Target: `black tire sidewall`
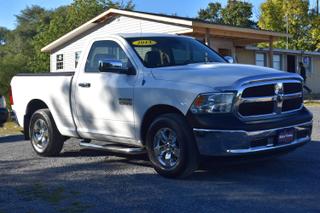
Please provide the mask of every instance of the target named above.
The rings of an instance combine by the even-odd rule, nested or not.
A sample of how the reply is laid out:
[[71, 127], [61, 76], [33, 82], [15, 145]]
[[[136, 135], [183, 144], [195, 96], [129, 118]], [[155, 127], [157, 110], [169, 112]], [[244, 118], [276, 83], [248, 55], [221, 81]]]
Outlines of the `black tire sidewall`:
[[[53, 124], [53, 119], [51, 114], [49, 110], [39, 110], [35, 112], [31, 118], [29, 130], [30, 141], [33, 149], [36, 153], [42, 156], [53, 156], [57, 154], [57, 150], [60, 149], [59, 151], [61, 150], [60, 145], [61, 147], [61, 137], [60, 133], [56, 132], [58, 131], [54, 123]], [[47, 147], [41, 152], [40, 153], [37, 149], [36, 150], [32, 141], [33, 127], [35, 123], [38, 119], [42, 119], [46, 124], [48, 128], [49, 140]]]
[[[182, 116], [174, 114], [165, 114], [156, 119], [150, 126], [147, 135], [146, 142], [146, 146], [149, 158], [153, 165], [155, 170], [160, 174], [166, 177], [178, 177], [182, 175], [186, 169], [188, 165], [190, 156], [190, 149], [194, 148], [193, 146], [189, 146], [193, 144], [192, 137], [194, 136], [191, 136], [187, 133], [188, 129], [186, 122], [183, 122]], [[154, 137], [158, 130], [162, 128], [167, 128], [165, 127], [172, 129], [177, 135], [177, 140], [179, 144], [180, 150], [180, 159], [178, 165], [171, 169], [167, 169], [161, 165], [154, 154], [154, 149], [153, 151], [154, 143]]]

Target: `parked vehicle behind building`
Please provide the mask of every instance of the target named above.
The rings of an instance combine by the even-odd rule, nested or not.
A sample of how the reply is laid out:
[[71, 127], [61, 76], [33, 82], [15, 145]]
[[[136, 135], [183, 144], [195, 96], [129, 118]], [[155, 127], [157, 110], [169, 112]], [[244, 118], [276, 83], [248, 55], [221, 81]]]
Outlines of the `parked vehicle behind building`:
[[[302, 79], [299, 75], [278, 71], [270, 68], [247, 65], [230, 64], [217, 53], [198, 41], [188, 37], [162, 34], [120, 34], [94, 39], [83, 52], [75, 72], [68, 72], [37, 74], [20, 74], [14, 77], [11, 82], [14, 103], [13, 108], [17, 115], [18, 122], [23, 126], [26, 137], [30, 137], [31, 143], [36, 153], [43, 156], [51, 156], [59, 154], [66, 139], [70, 137], [84, 139], [79, 145], [89, 148], [106, 150], [130, 154], [142, 153], [146, 151], [156, 171], [165, 177], [182, 177], [190, 174], [197, 169], [200, 156], [241, 156], [290, 151], [310, 141], [312, 126], [312, 114], [303, 106]], [[102, 144], [92, 143], [91, 140], [106, 141], [110, 143]]]
[[0, 95], [0, 126], [1, 128], [6, 121], [7, 121], [8, 117], [8, 113], [5, 97], [2, 95]]

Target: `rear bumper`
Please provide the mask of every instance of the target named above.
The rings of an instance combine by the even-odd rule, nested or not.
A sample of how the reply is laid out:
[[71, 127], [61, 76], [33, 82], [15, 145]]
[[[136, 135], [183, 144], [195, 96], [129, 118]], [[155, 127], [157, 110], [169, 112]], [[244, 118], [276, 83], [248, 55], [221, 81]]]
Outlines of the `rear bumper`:
[[[206, 129], [193, 128], [195, 138], [197, 143], [198, 149], [201, 155], [210, 156], [235, 156], [244, 155], [257, 154], [276, 151], [276, 152], [281, 151], [285, 152], [298, 147], [305, 144], [311, 140], [312, 126], [312, 121], [307, 122], [285, 127], [255, 131], [235, 130]], [[285, 130], [290, 128], [294, 130], [294, 139], [291, 143], [283, 144], [278, 144], [277, 138], [280, 131]]]

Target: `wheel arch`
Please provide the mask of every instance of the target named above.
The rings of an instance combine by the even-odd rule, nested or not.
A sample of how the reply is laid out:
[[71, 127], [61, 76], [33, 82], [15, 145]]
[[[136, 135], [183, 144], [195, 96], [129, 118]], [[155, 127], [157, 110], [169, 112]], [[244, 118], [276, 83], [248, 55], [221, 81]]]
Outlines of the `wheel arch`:
[[179, 109], [173, 106], [164, 104], [159, 104], [161, 105], [155, 105], [148, 109], [144, 115], [142, 121], [140, 131], [140, 136], [142, 144], [145, 145], [146, 137], [148, 129], [151, 124], [154, 120], [156, 118], [161, 115], [169, 113], [175, 113], [185, 116]]
[[48, 105], [43, 101], [39, 99], [34, 99], [30, 101], [27, 106], [26, 109], [24, 117], [24, 121], [23, 125], [24, 131], [24, 135], [26, 140], [30, 139], [29, 136], [29, 126], [32, 115], [38, 110], [43, 109], [49, 109]]

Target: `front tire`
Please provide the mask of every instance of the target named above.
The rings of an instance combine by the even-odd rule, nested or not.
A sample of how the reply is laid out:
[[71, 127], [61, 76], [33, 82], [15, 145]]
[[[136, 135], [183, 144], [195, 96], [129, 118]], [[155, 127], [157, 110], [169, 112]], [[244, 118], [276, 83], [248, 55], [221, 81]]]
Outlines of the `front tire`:
[[199, 154], [192, 132], [192, 130], [183, 116], [175, 113], [168, 113], [161, 116], [154, 120], [150, 126], [147, 135], [146, 142], [146, 146], [149, 158], [155, 169], [162, 176], [170, 178], [182, 178], [192, 174], [192, 172], [198, 168], [199, 160]]
[[63, 147], [64, 141], [64, 137], [61, 135], [56, 126], [50, 111], [47, 109], [40, 109], [32, 115], [29, 128], [31, 145], [36, 153], [41, 156], [54, 156], [58, 155], [61, 151]]

